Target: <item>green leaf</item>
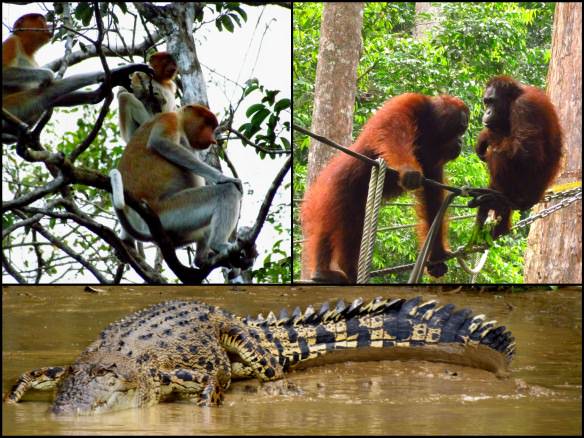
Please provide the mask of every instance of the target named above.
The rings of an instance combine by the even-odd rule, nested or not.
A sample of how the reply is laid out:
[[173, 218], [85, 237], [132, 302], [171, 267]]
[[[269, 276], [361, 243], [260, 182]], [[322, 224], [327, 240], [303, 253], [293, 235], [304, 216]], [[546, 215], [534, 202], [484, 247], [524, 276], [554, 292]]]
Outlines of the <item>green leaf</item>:
[[273, 135], [273, 130], [275, 129], [278, 119], [274, 114], [271, 114], [267, 125], [270, 136]]
[[266, 91], [266, 95], [262, 100], [262, 102], [267, 102], [271, 105], [273, 105], [276, 95], [281, 91], [279, 90], [268, 90], [270, 91]]
[[77, 7], [74, 16], [82, 22], [84, 26], [89, 26], [90, 22], [93, 15], [93, 10], [90, 3], [80, 2]]
[[256, 112], [261, 110], [264, 109], [265, 109], [265, 105], [258, 103], [259, 104], [255, 104], [249, 107], [246, 112], [246, 116], [249, 117]]
[[241, 22], [239, 17], [235, 14], [230, 13], [229, 16], [233, 20], [237, 23], [240, 28], [241, 26]]
[[252, 125], [257, 126], [261, 125], [261, 124], [270, 113], [269, 109], [264, 108], [259, 111], [252, 117], [251, 121]]
[[260, 85], [254, 84], [247, 87], [244, 92], [244, 96], [246, 96], [250, 94], [252, 92], [258, 89]]
[[279, 100], [274, 107], [274, 111], [277, 112], [279, 112], [291, 106], [291, 100], [287, 98], [285, 98], [280, 100]]
[[195, 21], [200, 22], [202, 22], [204, 17], [204, 10], [202, 7], [196, 10], [195, 18]]
[[228, 15], [224, 15], [221, 19], [223, 25], [227, 31], [232, 32], [233, 32], [234, 28], [234, 24], [233, 23]]
[[238, 130], [246, 135], [247, 130], [251, 127], [251, 124], [249, 123], [244, 123], [244, 124], [240, 126]]
[[247, 131], [247, 135], [246, 136], [250, 139], [258, 132], [262, 129], [261, 128], [259, 125], [251, 125]]
[[238, 6], [237, 6], [232, 9], [237, 12], [238, 12], [241, 17], [242, 17], [244, 21], [247, 21], [247, 15], [245, 11]]

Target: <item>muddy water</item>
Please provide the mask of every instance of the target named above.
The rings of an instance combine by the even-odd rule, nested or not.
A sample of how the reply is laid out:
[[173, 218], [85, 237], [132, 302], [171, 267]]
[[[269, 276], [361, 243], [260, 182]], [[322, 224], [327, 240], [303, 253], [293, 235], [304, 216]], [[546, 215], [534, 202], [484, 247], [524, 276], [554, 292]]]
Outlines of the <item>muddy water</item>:
[[512, 330], [517, 342], [517, 355], [511, 367], [512, 377], [503, 381], [486, 371], [437, 363], [388, 361], [331, 365], [290, 373], [287, 382], [260, 387], [255, 381], [235, 382], [226, 394], [224, 405], [218, 408], [199, 408], [187, 403], [166, 403], [149, 408], [122, 411], [101, 416], [57, 419], [48, 413], [50, 394], [32, 393], [17, 405], [3, 405], [3, 434], [169, 434], [173, 435], [206, 434], [442, 434], [582, 434], [581, 382], [582, 336], [581, 290], [497, 294], [477, 293], [437, 293], [427, 289], [363, 287], [326, 288], [244, 287], [235, 290], [228, 287], [182, 288], [175, 287], [103, 288], [103, 293], [88, 293], [78, 286], [54, 287], [7, 287], [3, 289], [3, 393], [8, 390], [19, 373], [35, 367], [70, 364], [107, 324], [128, 313], [168, 298], [195, 298], [243, 314], [303, 306], [340, 298], [351, 300], [357, 297], [372, 298], [378, 295], [408, 297], [417, 295], [470, 308], [502, 323]]

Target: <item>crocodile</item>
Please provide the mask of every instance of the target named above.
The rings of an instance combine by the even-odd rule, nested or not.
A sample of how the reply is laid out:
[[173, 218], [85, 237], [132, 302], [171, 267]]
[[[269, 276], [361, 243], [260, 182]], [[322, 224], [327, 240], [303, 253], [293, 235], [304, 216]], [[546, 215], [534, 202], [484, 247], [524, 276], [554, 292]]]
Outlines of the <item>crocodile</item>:
[[452, 304], [440, 305], [434, 300], [423, 302], [420, 297], [409, 299], [387, 299], [378, 297], [369, 301], [358, 298], [348, 305], [341, 300], [334, 305], [325, 302], [317, 312], [313, 306], [308, 306], [303, 313], [298, 306], [290, 315], [284, 308], [277, 317], [272, 311], [267, 316], [241, 317], [215, 306], [192, 300], [176, 300], [164, 302], [134, 313], [108, 326], [92, 344], [84, 350], [72, 365], [39, 368], [23, 374], [3, 399], [8, 403], [17, 403], [29, 389], [57, 389], [51, 410], [57, 415], [84, 415], [152, 405], [162, 401], [188, 399], [201, 406], [221, 405], [224, 393], [233, 379], [256, 378], [263, 382], [281, 379], [290, 370], [336, 362], [397, 359], [401, 360], [416, 359], [459, 364], [490, 370], [500, 377], [509, 375], [509, 365], [515, 353], [514, 339], [504, 326], [497, 326], [495, 321], [486, 321], [484, 315], [473, 315], [469, 309], [456, 310]]

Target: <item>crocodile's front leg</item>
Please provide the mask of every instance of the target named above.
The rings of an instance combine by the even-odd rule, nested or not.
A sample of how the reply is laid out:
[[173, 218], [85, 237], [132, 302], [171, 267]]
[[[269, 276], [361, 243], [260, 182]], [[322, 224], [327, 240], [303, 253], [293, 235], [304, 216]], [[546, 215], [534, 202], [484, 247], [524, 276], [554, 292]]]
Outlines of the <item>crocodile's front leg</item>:
[[45, 367], [32, 370], [21, 375], [16, 383], [4, 397], [4, 402], [9, 403], [17, 403], [30, 389], [41, 390], [50, 390], [55, 388], [65, 373], [66, 367], [54, 366], [56, 367]]
[[231, 362], [231, 377], [233, 380], [246, 379], [254, 378], [255, 376], [254, 370], [250, 367], [246, 365], [241, 362]]
[[249, 333], [247, 329], [234, 325], [221, 328], [220, 343], [226, 351], [237, 354], [242, 362], [242, 366], [235, 366], [232, 362], [231, 367], [234, 377], [241, 378], [250, 374], [250, 370], [260, 381], [268, 381], [280, 379], [284, 376], [283, 368], [276, 357], [265, 348]]
[[223, 400], [223, 392], [229, 385], [229, 380], [223, 377], [219, 378], [209, 373], [191, 369], [185, 369], [181, 368], [168, 372], [161, 372], [159, 377], [163, 394], [167, 395], [171, 393], [175, 393], [182, 398], [194, 398], [198, 406], [209, 406], [220, 405]]

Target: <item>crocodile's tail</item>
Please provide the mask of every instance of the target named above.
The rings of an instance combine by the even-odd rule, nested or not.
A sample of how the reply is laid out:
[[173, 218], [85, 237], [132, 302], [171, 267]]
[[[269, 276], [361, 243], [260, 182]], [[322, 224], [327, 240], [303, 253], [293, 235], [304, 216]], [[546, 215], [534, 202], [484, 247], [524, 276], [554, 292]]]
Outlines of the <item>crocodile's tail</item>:
[[499, 376], [508, 375], [508, 366], [515, 352], [514, 339], [504, 326], [496, 327], [496, 321], [485, 321], [485, 315], [473, 315], [469, 309], [455, 310], [452, 304], [440, 305], [434, 300], [422, 303], [420, 297], [409, 299], [384, 299], [379, 297], [365, 304], [360, 297], [347, 306], [341, 299], [334, 308], [325, 303], [317, 313], [311, 305], [302, 313], [298, 307], [289, 315], [284, 308], [278, 317], [271, 312], [265, 319], [261, 314], [255, 318], [247, 317], [242, 319], [258, 337], [262, 337], [266, 345], [271, 345], [285, 368], [296, 368], [332, 362], [396, 359], [416, 359], [454, 363], [485, 369], [495, 372]]

